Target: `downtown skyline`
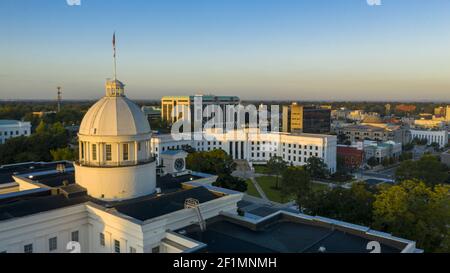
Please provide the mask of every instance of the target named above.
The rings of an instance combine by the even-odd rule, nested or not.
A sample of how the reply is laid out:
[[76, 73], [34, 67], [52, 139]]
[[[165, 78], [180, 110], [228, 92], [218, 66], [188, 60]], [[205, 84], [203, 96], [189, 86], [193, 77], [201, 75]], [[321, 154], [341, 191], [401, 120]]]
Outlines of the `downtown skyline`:
[[103, 1], [81, 0], [81, 6], [68, 6], [65, 0], [17, 1], [0, 1], [0, 58], [0, 99], [49, 99], [55, 96], [56, 86], [62, 85], [65, 99], [94, 99], [103, 96], [104, 79], [113, 76], [111, 39], [113, 31], [117, 33], [118, 78], [127, 84], [127, 95], [136, 99], [158, 100], [162, 95], [189, 95], [197, 93], [240, 96], [244, 100], [254, 99], [269, 100], [309, 100], [450, 101], [450, 1], [403, 1], [383, 0], [381, 6], [369, 6], [365, 0], [333, 1], [320, 0], [314, 1], [251, 1]]

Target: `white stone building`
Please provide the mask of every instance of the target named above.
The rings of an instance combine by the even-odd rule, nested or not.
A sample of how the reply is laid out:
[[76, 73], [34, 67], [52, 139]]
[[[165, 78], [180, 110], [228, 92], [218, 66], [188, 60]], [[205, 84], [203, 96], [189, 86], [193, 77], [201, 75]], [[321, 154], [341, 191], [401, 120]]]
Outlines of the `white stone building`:
[[433, 143], [438, 143], [440, 148], [444, 148], [448, 143], [448, 131], [446, 130], [426, 130], [410, 129], [411, 137], [411, 139], [419, 139], [423, 140], [423, 139], [427, 140], [427, 144], [429, 145]]
[[0, 120], [0, 144], [4, 144], [6, 141], [8, 139], [21, 136], [29, 136], [31, 133], [31, 123], [29, 122], [24, 122], [13, 120]]
[[[211, 130], [204, 132], [202, 140], [176, 140], [170, 135], [157, 135], [152, 138], [152, 151], [159, 161], [160, 153], [169, 150], [173, 150], [180, 149], [184, 146], [190, 146], [198, 151], [211, 151], [215, 149], [222, 149], [237, 160], [246, 160], [253, 164], [259, 164], [266, 163], [271, 157], [276, 156], [282, 157], [287, 162], [295, 166], [301, 166], [306, 164], [309, 157], [317, 157], [323, 159], [332, 173], [336, 172], [336, 149], [337, 141], [336, 136], [329, 135], [309, 134], [296, 134], [271, 132], [263, 133], [254, 129], [246, 129], [244, 130], [236, 130], [223, 133], [216, 133]], [[190, 135], [185, 135], [186, 138], [190, 138]]]

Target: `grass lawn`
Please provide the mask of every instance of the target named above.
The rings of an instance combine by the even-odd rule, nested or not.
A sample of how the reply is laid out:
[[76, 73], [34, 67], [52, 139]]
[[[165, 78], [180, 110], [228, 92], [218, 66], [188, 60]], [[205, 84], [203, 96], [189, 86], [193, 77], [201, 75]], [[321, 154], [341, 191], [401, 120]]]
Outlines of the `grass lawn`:
[[268, 170], [266, 165], [253, 165], [255, 172], [255, 173], [266, 174], [268, 173]]
[[[287, 197], [283, 198], [281, 194], [281, 190], [279, 190], [275, 189], [276, 179], [275, 177], [269, 176], [263, 176], [261, 177], [257, 177], [256, 179], [268, 198], [272, 201], [280, 203], [285, 203], [290, 201], [294, 199], [296, 197]], [[311, 184], [313, 192], [314, 191], [320, 191], [325, 190], [330, 188], [326, 185], [315, 183]], [[250, 192], [250, 186], [249, 188], [248, 192], [249, 190]]]
[[275, 177], [267, 176], [263, 176], [261, 177], [257, 177], [256, 179], [260, 186], [263, 190], [268, 198], [272, 201], [280, 203], [284, 203], [288, 202], [293, 199], [291, 198], [282, 198], [280, 190], [275, 189], [276, 179]]
[[256, 189], [253, 184], [251, 180], [246, 180], [247, 185], [247, 189], [246, 193], [249, 195], [254, 196], [259, 198], [261, 197]]

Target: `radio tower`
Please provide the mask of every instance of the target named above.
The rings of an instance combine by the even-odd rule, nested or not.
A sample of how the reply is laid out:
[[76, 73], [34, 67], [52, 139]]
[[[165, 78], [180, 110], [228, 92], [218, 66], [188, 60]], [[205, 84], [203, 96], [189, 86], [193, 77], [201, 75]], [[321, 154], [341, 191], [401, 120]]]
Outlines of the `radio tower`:
[[57, 112], [60, 112], [61, 108], [62, 94], [61, 89], [62, 89], [59, 85], [57, 88]]

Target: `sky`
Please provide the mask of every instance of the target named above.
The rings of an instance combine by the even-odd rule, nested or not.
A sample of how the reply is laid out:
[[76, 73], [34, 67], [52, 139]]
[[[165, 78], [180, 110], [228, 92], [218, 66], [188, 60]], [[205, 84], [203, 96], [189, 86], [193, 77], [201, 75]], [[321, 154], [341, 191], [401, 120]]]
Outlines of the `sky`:
[[379, 6], [368, 5], [366, 0], [81, 0], [80, 6], [69, 6], [66, 0], [0, 0], [0, 99], [51, 99], [55, 97], [57, 85], [62, 86], [64, 99], [95, 99], [103, 96], [105, 79], [113, 76], [112, 35], [116, 31], [118, 78], [126, 84], [126, 95], [134, 99], [159, 99], [165, 95], [188, 95], [197, 94], [236, 95], [244, 99], [317, 100], [371, 100], [450, 101], [450, 0], [382, 0]]

